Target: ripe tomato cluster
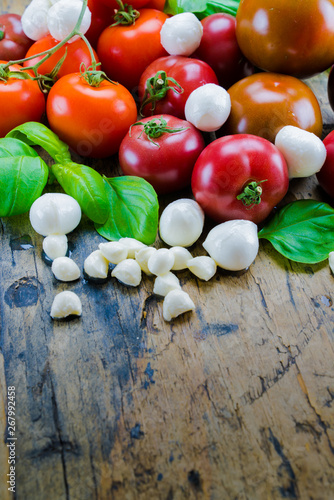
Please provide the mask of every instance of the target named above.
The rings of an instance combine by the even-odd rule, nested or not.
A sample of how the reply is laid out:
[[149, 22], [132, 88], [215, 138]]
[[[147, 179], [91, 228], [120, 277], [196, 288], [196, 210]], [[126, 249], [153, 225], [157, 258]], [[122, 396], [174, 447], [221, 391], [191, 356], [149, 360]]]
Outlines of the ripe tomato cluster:
[[[289, 187], [287, 162], [274, 144], [276, 133], [286, 125], [293, 125], [321, 137], [323, 124], [319, 103], [310, 88], [300, 78], [328, 69], [334, 62], [334, 0], [311, 0], [297, 9], [284, 0], [272, 0], [270, 9], [265, 0], [241, 0], [236, 18], [223, 12], [208, 15], [201, 20], [202, 38], [196, 50], [188, 56], [168, 53], [161, 42], [160, 31], [170, 15], [164, 12], [164, 0], [133, 0], [126, 10], [120, 0], [87, 0], [92, 19], [85, 38], [75, 37], [53, 51], [58, 42], [49, 35], [27, 46], [21, 65], [8, 65], [12, 55], [7, 52], [0, 68], [0, 108], [5, 111], [0, 119], [0, 137], [4, 136], [18, 124], [29, 121], [43, 121], [81, 157], [104, 158], [117, 154], [124, 174], [140, 176], [149, 181], [159, 194], [191, 187], [193, 195], [208, 215], [217, 221], [241, 218], [261, 223], [284, 197]], [[231, 113], [215, 137], [197, 129], [185, 118], [185, 105], [190, 94], [197, 88], [207, 84], [219, 85], [227, 90], [231, 101]], [[328, 159], [326, 169], [318, 177], [322, 185], [333, 184], [333, 167]], [[305, 44], [317, 27], [321, 27], [322, 34], [306, 51]], [[298, 31], [291, 29], [286, 37], [284, 24], [298, 26]], [[312, 26], [305, 31], [305, 20], [312, 17]], [[331, 16], [333, 22], [324, 21], [324, 3], [327, 17]], [[37, 81], [43, 75], [46, 90]], [[19, 73], [31, 77], [19, 78]]]

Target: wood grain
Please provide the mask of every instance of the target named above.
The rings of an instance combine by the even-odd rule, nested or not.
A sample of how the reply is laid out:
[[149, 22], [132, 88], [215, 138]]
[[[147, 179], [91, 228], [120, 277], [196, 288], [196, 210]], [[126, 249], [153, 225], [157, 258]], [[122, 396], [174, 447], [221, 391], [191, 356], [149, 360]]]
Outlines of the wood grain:
[[[17, 500], [96, 500], [200, 500], [270, 500], [274, 499], [329, 500], [334, 499], [334, 349], [333, 277], [326, 262], [312, 266], [291, 262], [279, 255], [268, 242], [261, 242], [259, 255], [246, 273], [230, 273], [220, 270], [211, 281], [204, 283], [184, 271], [179, 274], [182, 288], [190, 293], [197, 310], [167, 324], [162, 317], [162, 302], [152, 294], [153, 282], [146, 276], [139, 288], [131, 289], [111, 280], [102, 285], [94, 285], [82, 279], [72, 284], [61, 284], [54, 279], [50, 269], [41, 259], [42, 238], [32, 230], [27, 215], [1, 220], [0, 313], [1, 321], [0, 384], [1, 471], [0, 498], [9, 498], [4, 478], [7, 460], [5, 400], [7, 386], [16, 386], [17, 415]], [[54, 295], [64, 289], [74, 290], [80, 296], [83, 306], [83, 318], [67, 322], [51, 321], [50, 310]], [[84, 259], [103, 240], [84, 217], [81, 224], [70, 236], [72, 257], [82, 269]], [[300, 198], [328, 200], [313, 178], [292, 181], [285, 202]], [[308, 81], [320, 101], [324, 119], [324, 134], [334, 128], [333, 114], [327, 102], [325, 76], [321, 75]], [[114, 160], [91, 162], [96, 168], [111, 174], [117, 172]], [[26, 1], [7, 1], [2, 9], [21, 12]], [[195, 256], [203, 253], [200, 242], [190, 250]], [[160, 201], [162, 207], [170, 200], [165, 198]]]

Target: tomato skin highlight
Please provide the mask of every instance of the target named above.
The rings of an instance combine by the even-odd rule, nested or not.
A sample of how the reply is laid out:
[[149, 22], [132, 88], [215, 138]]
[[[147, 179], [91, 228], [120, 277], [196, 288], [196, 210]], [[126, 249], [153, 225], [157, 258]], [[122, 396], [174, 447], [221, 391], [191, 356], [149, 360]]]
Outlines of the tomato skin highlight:
[[132, 123], [136, 122], [137, 114], [136, 104], [132, 96], [124, 86], [111, 83], [105, 79], [98, 87], [91, 87], [79, 73], [72, 73], [61, 78], [52, 87], [47, 99], [47, 116], [50, 128], [66, 143], [81, 156], [97, 158], [105, 158], [116, 153], [123, 138]]
[[0, 59], [8, 61], [20, 60], [24, 58], [27, 51], [33, 43], [33, 40], [29, 39], [25, 34], [22, 27], [20, 15], [13, 13], [9, 13], [0, 15], [0, 31], [3, 32], [3, 37], [0, 41]]
[[[0, 81], [0, 107], [1, 111], [0, 118], [0, 137], [4, 137], [8, 132], [17, 126], [30, 121], [35, 121], [39, 122], [43, 121], [45, 112], [45, 97], [38, 85], [37, 81], [27, 79], [23, 80], [16, 78], [10, 78], [6, 81]], [[22, 65], [14, 64], [9, 67], [14, 71], [19, 71], [23, 70]], [[6, 61], [0, 61], [0, 64], [8, 62]], [[29, 73], [33, 76], [32, 72]]]
[[316, 173], [317, 180], [322, 188], [330, 197], [334, 198], [334, 131], [332, 131], [324, 138], [323, 142], [326, 148], [327, 154], [325, 162], [320, 171]]
[[259, 73], [247, 77], [241, 80], [228, 89], [231, 99], [231, 112], [226, 122], [217, 135], [227, 135], [245, 133], [257, 135], [274, 142], [277, 133], [284, 125], [293, 125], [313, 133], [321, 137], [323, 124], [320, 106], [318, 101], [312, 90], [303, 82], [295, 77], [274, 73]]
[[238, 43], [245, 57], [262, 70], [287, 74], [300, 78], [306, 78], [323, 71], [330, 67], [334, 62], [334, 24], [332, 20], [334, 13], [334, 0], [305, 0], [301, 1], [281, 0], [241, 0], [236, 17], [236, 31]]
[[191, 176], [195, 162], [205, 146], [204, 137], [193, 125], [186, 121], [170, 115], [157, 115], [140, 120], [144, 124], [155, 118], [158, 122], [162, 117], [167, 122], [167, 126], [171, 128], [185, 128], [178, 132], [164, 132], [160, 137], [152, 138], [152, 143], [144, 131], [144, 125], [135, 125], [124, 137], [119, 150], [119, 163], [125, 175], [132, 175], [141, 177], [148, 181], [155, 189], [158, 194], [173, 192], [181, 189], [190, 186]]
[[[205, 62], [194, 58], [182, 56], [165, 56], [153, 61], [145, 70], [142, 74], [139, 83], [138, 91], [139, 101], [142, 104], [145, 92], [146, 84], [147, 80], [155, 76], [157, 72], [162, 70], [166, 72], [167, 77], [175, 79], [181, 85], [183, 92], [175, 92], [170, 89], [164, 98], [156, 102], [154, 111], [152, 113], [152, 105], [148, 104], [141, 109], [143, 116], [150, 116], [153, 114], [169, 114], [185, 120], [184, 108], [187, 100], [191, 92], [200, 86], [209, 83], [218, 84], [218, 79], [212, 68]], [[170, 86], [177, 88], [171, 81]]]
[[[215, 140], [206, 147], [197, 160], [193, 171], [191, 183], [192, 191], [195, 198], [207, 215], [218, 223], [234, 219], [246, 219], [258, 224], [265, 220], [274, 208], [283, 198], [287, 192], [289, 185], [288, 170], [286, 162], [283, 156], [275, 145], [263, 138], [249, 134], [242, 134], [231, 136], [226, 136]], [[255, 180], [262, 189], [261, 200], [259, 204], [244, 205], [243, 201], [237, 198], [244, 190], [247, 185]]]
[[191, 56], [203, 60], [214, 70], [220, 85], [226, 89], [241, 79], [254, 73], [254, 67], [243, 55], [239, 47], [236, 36], [236, 19], [231, 15], [223, 13], [216, 13], [203, 18], [201, 21], [203, 28], [203, 34], [200, 45], [196, 51]]
[[[66, 57], [58, 72], [58, 78], [79, 71], [81, 63], [84, 63], [87, 68], [92, 64], [88, 47], [82, 39], [78, 39], [70, 43], [66, 43], [45, 61], [38, 69], [38, 73], [44, 75], [50, 73], [67, 50]], [[38, 54], [46, 50], [51, 49], [59, 43], [51, 35], [47, 35], [34, 43], [29, 49], [26, 55], [28, 57]], [[43, 58], [40, 56], [24, 62], [23, 67], [31, 66], [35, 64]], [[93, 49], [97, 62], [99, 62], [98, 56]]]
[[126, 26], [119, 25], [107, 27], [100, 35], [97, 46], [97, 52], [104, 70], [109, 78], [122, 84], [131, 92], [136, 92], [140, 77], [147, 66], [154, 60], [167, 54], [160, 41], [160, 32], [161, 28], [168, 16], [163, 12], [153, 9], [141, 9], [139, 18], [132, 25]]

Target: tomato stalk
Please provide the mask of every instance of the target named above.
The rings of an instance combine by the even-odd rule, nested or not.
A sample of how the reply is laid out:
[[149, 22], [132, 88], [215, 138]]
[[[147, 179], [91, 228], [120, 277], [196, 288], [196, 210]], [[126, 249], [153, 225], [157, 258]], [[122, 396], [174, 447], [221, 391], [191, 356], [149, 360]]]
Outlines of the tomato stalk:
[[140, 15], [139, 11], [135, 9], [130, 5], [126, 4], [123, 4], [122, 0], [116, 0], [118, 5], [119, 5], [119, 9], [115, 11], [114, 20], [116, 21], [110, 26], [124, 25], [126, 26], [134, 24], [136, 20]]
[[[23, 70], [32, 70], [36, 77], [31, 77], [28, 73], [24, 73], [28, 77], [23, 77], [38, 80], [41, 88], [44, 92], [48, 91], [54, 82], [61, 65], [65, 59], [66, 53], [60, 60], [51, 73], [47, 75], [38, 75], [38, 69], [46, 60], [63, 46], [72, 38], [75, 36], [79, 36], [84, 41], [88, 48], [90, 55], [92, 64], [83, 74], [88, 83], [96, 87], [103, 79], [107, 79], [105, 73], [96, 70], [98, 65], [91, 45], [83, 33], [80, 32], [80, 28], [87, 5], [88, 0], [83, 0], [82, 8], [76, 24], [71, 33], [68, 35], [56, 45], [50, 49], [44, 51], [22, 59], [7, 62], [6, 64], [0, 65], [0, 77], [1, 79], [13, 77], [17, 78], [18, 72], [8, 72], [9, 67], [14, 64], [21, 64], [34, 58], [43, 57], [35, 65], [26, 67]], [[87, 78], [88, 71], [94, 73], [91, 78]], [[7, 76], [4, 75], [7, 70]], [[0, 32], [0, 40], [1, 38], [1, 30]]]
[[155, 108], [156, 102], [164, 98], [169, 90], [172, 90], [173, 92], [181, 94], [184, 90], [180, 84], [172, 77], [168, 77], [165, 71], [158, 71], [154, 77], [150, 78], [146, 81], [146, 87], [142, 103], [140, 109], [140, 113], [142, 117], [142, 111], [145, 106], [152, 103], [151, 111], [153, 115], [153, 113]]
[[[139, 125], [143, 125], [143, 129], [138, 137], [139, 139], [144, 131], [147, 136], [149, 141], [160, 148], [160, 145], [152, 140], [152, 138], [158, 138], [165, 133], [174, 133], [183, 131], [188, 129], [188, 127], [178, 127], [174, 128], [172, 127], [168, 127], [167, 122], [162, 116], [160, 119], [155, 119], [155, 118], [147, 122], [137, 122], [130, 126], [129, 134], [131, 138], [131, 130], [133, 126]], [[158, 120], [161, 122], [159, 124]]]
[[261, 196], [263, 191], [261, 186], [259, 185], [262, 183], [267, 181], [267, 179], [258, 182], [257, 181], [253, 181], [247, 184], [244, 189], [242, 193], [241, 193], [236, 197], [239, 201], [240, 199], [244, 205], [250, 208], [255, 205], [257, 205], [261, 203]]
[[1, 24], [3, 25], [0, 25], [0, 41], [4, 39], [3, 38], [5, 37], [5, 25]]

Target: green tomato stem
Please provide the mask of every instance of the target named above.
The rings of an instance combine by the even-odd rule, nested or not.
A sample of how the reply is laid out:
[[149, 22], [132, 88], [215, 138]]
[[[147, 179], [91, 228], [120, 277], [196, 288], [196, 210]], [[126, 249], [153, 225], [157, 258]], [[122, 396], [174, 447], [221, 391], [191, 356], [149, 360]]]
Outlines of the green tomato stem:
[[247, 184], [244, 188], [242, 192], [237, 196], [237, 200], [241, 200], [244, 205], [249, 208], [253, 206], [261, 203], [261, 197], [263, 190], [260, 184], [268, 180], [263, 180], [258, 182], [257, 181], [253, 181]]
[[152, 140], [152, 138], [158, 138], [165, 133], [174, 133], [183, 131], [188, 129], [188, 127], [183, 127], [173, 128], [168, 126], [166, 120], [161, 116], [160, 120], [154, 118], [145, 123], [143, 122], [137, 122], [130, 126], [129, 134], [131, 138], [131, 131], [132, 127], [138, 125], [142, 125], [143, 129], [138, 137], [139, 139], [144, 131], [147, 136], [149, 141], [160, 148], [160, 145]]

